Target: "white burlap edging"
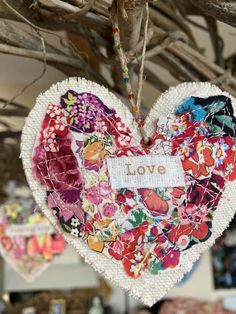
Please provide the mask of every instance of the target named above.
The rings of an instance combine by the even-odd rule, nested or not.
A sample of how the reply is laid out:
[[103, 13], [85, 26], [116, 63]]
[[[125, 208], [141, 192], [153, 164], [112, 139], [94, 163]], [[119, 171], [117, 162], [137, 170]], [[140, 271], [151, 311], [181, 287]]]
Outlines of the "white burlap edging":
[[[214, 215], [212, 237], [205, 242], [198, 244], [186, 251], [182, 258], [181, 264], [178, 268], [165, 271], [157, 275], [153, 275], [149, 273], [144, 273], [141, 278], [135, 279], [128, 276], [120, 266], [102, 254], [93, 251], [81, 240], [63, 232], [65, 238], [77, 251], [80, 255], [84, 257], [86, 262], [105, 277], [129, 292], [133, 296], [140, 299], [146, 304], [150, 306], [166, 294], [169, 289], [177, 282], [183, 278], [184, 274], [190, 271], [193, 263], [199, 258], [200, 254], [213, 245], [217, 237], [219, 237], [228, 225], [235, 214], [236, 202], [236, 182], [228, 183], [221, 199], [218, 207]], [[26, 120], [22, 135], [22, 151], [23, 165], [26, 173], [27, 179], [37, 203], [54, 226], [58, 231], [62, 231], [51, 211], [47, 206], [45, 200], [46, 190], [38, 181], [34, 179], [32, 171], [32, 153], [36, 137], [40, 131], [47, 107], [50, 102], [56, 103], [60, 103], [60, 98], [69, 88], [79, 93], [84, 92], [93, 93], [103, 101], [110, 108], [114, 107], [117, 113], [132, 131], [137, 143], [141, 140], [137, 125], [128, 109], [115, 95], [111, 93], [105, 88], [93, 82], [80, 78], [71, 78], [54, 85], [47, 91], [39, 96], [34, 107]], [[191, 96], [207, 97], [220, 94], [231, 98], [234, 109], [236, 112], [236, 100], [227, 93], [223, 92], [217, 87], [208, 83], [185, 83], [170, 89], [159, 97], [152, 108], [146, 120], [145, 128], [147, 135], [151, 135], [154, 130], [156, 121], [159, 116], [164, 116], [174, 111], [175, 107], [185, 98]]]

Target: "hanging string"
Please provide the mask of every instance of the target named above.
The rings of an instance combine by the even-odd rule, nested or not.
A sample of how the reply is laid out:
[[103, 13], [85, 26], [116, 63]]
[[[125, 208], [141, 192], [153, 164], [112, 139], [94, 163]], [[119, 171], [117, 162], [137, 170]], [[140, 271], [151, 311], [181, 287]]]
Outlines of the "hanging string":
[[132, 112], [137, 123], [140, 128], [140, 131], [144, 141], [147, 144], [149, 140], [145, 133], [143, 128], [144, 124], [144, 120], [142, 118], [140, 114], [140, 110], [142, 90], [143, 84], [143, 77], [145, 57], [146, 50], [147, 38], [149, 19], [149, 11], [148, 2], [146, 5], [146, 20], [144, 34], [144, 41], [142, 53], [140, 70], [138, 84], [137, 99], [133, 92], [130, 80], [128, 65], [127, 59], [121, 43], [120, 31], [117, 12], [118, 8], [114, 1], [111, 12], [111, 17], [113, 29], [114, 45], [115, 50], [119, 58], [121, 65], [122, 71], [123, 81], [125, 85]]
[[141, 63], [139, 77], [138, 84], [137, 101], [137, 106], [140, 110], [141, 102], [142, 93], [143, 85], [143, 79], [144, 67], [146, 51], [147, 42], [148, 34], [149, 16], [149, 7], [147, 2], [146, 5], [146, 19], [144, 33], [144, 41], [143, 46], [141, 59]]

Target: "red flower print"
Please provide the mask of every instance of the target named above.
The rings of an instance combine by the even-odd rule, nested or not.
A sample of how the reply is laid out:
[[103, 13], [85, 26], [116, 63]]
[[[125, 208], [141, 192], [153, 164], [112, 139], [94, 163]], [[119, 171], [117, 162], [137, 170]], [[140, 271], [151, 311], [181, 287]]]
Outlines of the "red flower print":
[[117, 193], [116, 199], [118, 204], [120, 205], [124, 203], [126, 199], [124, 195], [120, 193], [118, 195]]
[[145, 221], [141, 223], [137, 229], [137, 233], [141, 235], [145, 235], [146, 231], [147, 232], [149, 225], [147, 221]]
[[184, 188], [176, 187], [177, 188], [173, 188], [172, 191], [171, 196], [172, 194], [172, 202], [175, 206], [179, 206], [179, 201], [184, 194], [185, 194], [185, 190]]
[[125, 193], [126, 198], [131, 199], [135, 197], [135, 195], [133, 191], [127, 190]]
[[127, 256], [133, 252], [134, 252], [136, 246], [141, 238], [139, 237], [144, 237], [146, 230], [147, 232], [148, 226], [147, 222], [143, 222], [138, 228], [128, 231], [117, 237], [116, 241], [109, 244], [108, 253], [116, 259], [121, 259], [125, 256]]
[[117, 146], [122, 147], [126, 147], [130, 145], [131, 139], [132, 139], [130, 135], [126, 134], [120, 134], [117, 138], [117, 142], [116, 140]]
[[232, 181], [236, 179], [236, 152], [233, 152], [224, 159], [223, 164], [223, 169], [225, 176], [226, 180]]
[[116, 240], [116, 241], [109, 245], [109, 249], [108, 250], [109, 254], [117, 260], [122, 260], [123, 258], [123, 253], [125, 249], [125, 247], [124, 242], [123, 242], [119, 239]]
[[173, 243], [174, 243], [178, 242], [179, 238], [184, 235], [187, 235], [188, 237], [192, 237], [191, 236], [201, 241], [207, 237], [209, 231], [209, 227], [207, 223], [199, 223], [201, 224], [190, 225], [192, 224], [180, 225], [174, 226], [173, 228], [168, 231], [167, 235], [169, 240]]
[[202, 223], [200, 224], [199, 224], [193, 229], [192, 236], [198, 239], [198, 240], [202, 240], [205, 239], [208, 234], [209, 230], [209, 228], [207, 224], [206, 223]]
[[122, 211], [126, 214], [132, 209], [134, 208], [134, 204], [136, 205], [135, 197], [135, 193], [129, 190], [123, 189], [124, 190], [119, 190], [121, 191], [117, 194], [116, 195], [116, 203], [121, 207]]
[[157, 257], [162, 264], [163, 269], [168, 268], [175, 268], [179, 263], [180, 256], [180, 252], [179, 250], [168, 247], [158, 244], [154, 249], [153, 254], [153, 255]]
[[180, 251], [174, 249], [170, 249], [165, 255], [162, 261], [163, 268], [174, 268], [179, 264], [180, 258]]
[[182, 194], [183, 196], [185, 192], [184, 188], [176, 187], [178, 188], [173, 188], [172, 193], [173, 198], [178, 199], [176, 198], [181, 198]]
[[128, 214], [128, 213], [132, 208], [133, 210], [133, 207], [129, 205], [124, 204], [122, 207], [123, 212], [126, 214]]
[[168, 209], [168, 205], [167, 201], [163, 200], [154, 190], [150, 189], [142, 188], [144, 189], [139, 189], [138, 191], [141, 196], [141, 199], [142, 201], [152, 214], [154, 216], [164, 215], [167, 213]]
[[197, 178], [202, 177], [200, 176], [208, 177], [210, 173], [210, 169], [209, 168], [214, 166], [215, 162], [215, 160], [212, 156], [212, 149], [209, 147], [204, 147], [199, 151], [192, 154], [190, 158], [187, 158], [181, 162], [185, 171], [189, 171]]
[[194, 229], [194, 226], [187, 224], [185, 225], [177, 225], [171, 228], [167, 233], [168, 238], [172, 243], [176, 243], [181, 236], [184, 235], [190, 236], [192, 233]]
[[139, 278], [141, 275], [142, 271], [146, 269], [148, 266], [148, 261], [150, 257], [150, 254], [146, 254], [149, 252], [145, 252], [145, 250], [141, 248], [142, 249], [139, 249], [134, 252], [127, 254], [123, 260], [123, 265], [126, 272], [129, 276], [135, 278]]
[[84, 225], [81, 226], [81, 232], [93, 234], [95, 232], [95, 228], [93, 224], [94, 222], [92, 219], [91, 221], [87, 221]]
[[122, 149], [127, 149], [131, 148], [129, 147], [132, 139], [132, 134], [129, 128], [122, 122], [120, 118], [115, 115], [110, 115], [112, 116], [107, 117], [106, 126], [108, 133], [110, 133], [113, 137], [115, 141], [117, 146]]

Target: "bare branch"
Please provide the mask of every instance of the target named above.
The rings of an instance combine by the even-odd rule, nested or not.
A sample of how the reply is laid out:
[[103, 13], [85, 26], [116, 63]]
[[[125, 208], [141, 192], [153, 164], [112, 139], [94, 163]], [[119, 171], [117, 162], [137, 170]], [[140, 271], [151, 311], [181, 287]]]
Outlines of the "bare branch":
[[231, 25], [235, 27], [236, 25], [236, 21], [235, 17], [236, 13], [236, 3], [235, 1], [223, 0], [190, 0], [191, 3], [196, 7], [203, 13], [211, 16], [218, 20]]
[[[29, 109], [23, 105], [18, 103], [19, 102], [12, 102], [8, 105], [11, 107], [13, 107], [14, 110], [18, 109], [26, 112], [29, 112]], [[8, 101], [6, 99], [2, 98], [0, 98], [0, 104], [1, 102], [3, 107]]]
[[231, 0], [188, 0], [190, 1], [182, 0], [174, 0], [180, 11], [185, 15], [189, 14], [211, 16], [218, 20], [235, 27], [236, 25], [236, 21], [235, 17], [236, 13], [236, 2]]
[[[89, 12], [89, 14], [83, 15], [76, 24], [63, 21], [55, 13], [49, 11], [51, 19], [48, 19], [48, 17], [42, 18], [43, 16], [35, 9], [29, 7], [33, 3], [28, 0], [21, 1], [17, 0], [8, 0], [7, 2], [29, 21], [38, 27], [39, 27], [41, 31], [52, 30], [66, 30], [71, 32], [75, 32], [79, 34], [84, 35], [84, 27], [88, 27], [92, 29], [103, 38], [109, 39], [111, 38], [111, 34], [110, 30], [111, 24], [108, 19], [106, 20], [99, 16], [93, 13]], [[14, 15], [10, 10], [6, 8], [5, 4], [0, 0], [0, 18], [11, 19], [17, 21], [21, 20]]]
[[[143, 5], [134, 10], [131, 10], [127, 9], [127, 18], [125, 21], [122, 14], [118, 6], [117, 8], [118, 22], [120, 26], [121, 38], [122, 44], [125, 51], [129, 51], [135, 48], [138, 43], [140, 40], [140, 36], [142, 21], [143, 15], [144, 3]], [[126, 35], [129, 34], [129, 36]]]
[[210, 16], [206, 16], [205, 19], [208, 26], [209, 32], [209, 33], [211, 39], [215, 54], [215, 63], [222, 67], [224, 67], [223, 48], [224, 48], [223, 41], [219, 35], [218, 32], [218, 28], [216, 20], [212, 17]]
[[[66, 20], [74, 20], [79, 19], [77, 18], [85, 14], [91, 9], [94, 4], [95, 0], [89, 0], [86, 5], [77, 12], [65, 15], [63, 18]], [[76, 2], [78, 4], [79, 4], [77, 0]]]
[[[37, 0], [37, 4], [38, 3], [46, 7], [55, 9], [58, 8], [59, 8], [66, 11], [70, 12], [74, 12], [74, 13], [79, 11], [79, 8], [64, 1], [60, 0]], [[35, 6], [35, 4], [32, 5]]]
[[[0, 109], [0, 116], [4, 116], [17, 117], [24, 117], [28, 115], [29, 111], [30, 110], [16, 109], [10, 109], [4, 108], [6, 109]], [[4, 103], [7, 104], [7, 101]]]
[[0, 132], [0, 141], [4, 141], [7, 138], [20, 138], [21, 134], [21, 131], [12, 131], [8, 130], [10, 131], [4, 131]]

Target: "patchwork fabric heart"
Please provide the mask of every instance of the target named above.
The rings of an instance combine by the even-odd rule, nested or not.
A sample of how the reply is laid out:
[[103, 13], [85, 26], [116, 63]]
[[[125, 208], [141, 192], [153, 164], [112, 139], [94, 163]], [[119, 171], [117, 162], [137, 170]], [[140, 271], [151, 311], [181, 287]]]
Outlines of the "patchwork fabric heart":
[[3, 257], [16, 271], [20, 275], [27, 281], [32, 281], [37, 277], [49, 266], [56, 256], [62, 253], [65, 247], [65, 241], [62, 235], [55, 232], [55, 231], [46, 218], [39, 212], [35, 212], [36, 205], [32, 197], [16, 196], [10, 199], [0, 206], [0, 251]]
[[86, 261], [107, 278], [115, 282], [148, 305], [152, 305], [191, 269], [192, 265], [223, 231], [235, 213], [236, 197], [236, 156], [235, 133], [236, 120], [233, 113], [236, 103], [230, 95], [207, 83], [186, 83], [170, 89], [159, 98], [151, 110], [145, 122], [144, 129], [150, 141], [147, 146], [142, 139], [137, 124], [124, 104], [105, 88], [83, 79], [69, 79], [52, 87], [38, 98], [36, 104], [26, 121], [22, 139], [22, 156], [27, 177], [37, 202], [51, 222], [62, 232], [66, 240], [73, 245]]

